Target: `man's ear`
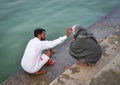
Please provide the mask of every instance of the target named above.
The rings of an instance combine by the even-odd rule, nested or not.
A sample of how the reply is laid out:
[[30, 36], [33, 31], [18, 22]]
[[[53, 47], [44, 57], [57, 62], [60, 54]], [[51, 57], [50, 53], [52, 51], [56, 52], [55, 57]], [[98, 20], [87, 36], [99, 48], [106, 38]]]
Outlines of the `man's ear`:
[[37, 36], [40, 40], [41, 38], [41, 34], [38, 34], [38, 36]]

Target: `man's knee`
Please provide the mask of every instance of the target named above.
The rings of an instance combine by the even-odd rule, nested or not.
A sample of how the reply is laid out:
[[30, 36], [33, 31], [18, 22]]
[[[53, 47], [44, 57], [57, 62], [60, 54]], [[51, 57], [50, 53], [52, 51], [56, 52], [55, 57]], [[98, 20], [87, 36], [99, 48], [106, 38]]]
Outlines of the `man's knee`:
[[49, 57], [53, 56], [51, 55], [53, 54], [49, 51], [45, 51], [47, 52], [43, 53]]

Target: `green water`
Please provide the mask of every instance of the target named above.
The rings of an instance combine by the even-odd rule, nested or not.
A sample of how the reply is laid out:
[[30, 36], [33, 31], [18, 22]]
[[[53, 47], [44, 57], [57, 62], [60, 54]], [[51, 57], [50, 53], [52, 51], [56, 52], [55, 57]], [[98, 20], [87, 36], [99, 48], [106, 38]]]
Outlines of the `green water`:
[[23, 54], [25, 47], [29, 39], [33, 38], [33, 30], [36, 28], [41, 27], [46, 29], [48, 39], [52, 39], [56, 38], [65, 34], [65, 29], [66, 27], [70, 27], [75, 24], [79, 24], [84, 27], [88, 27], [89, 26], [110, 12], [119, 7], [120, 3], [120, 0], [0, 0], [0, 82], [1, 82], [18, 71], [21, 70], [20, 63], [21, 58]]

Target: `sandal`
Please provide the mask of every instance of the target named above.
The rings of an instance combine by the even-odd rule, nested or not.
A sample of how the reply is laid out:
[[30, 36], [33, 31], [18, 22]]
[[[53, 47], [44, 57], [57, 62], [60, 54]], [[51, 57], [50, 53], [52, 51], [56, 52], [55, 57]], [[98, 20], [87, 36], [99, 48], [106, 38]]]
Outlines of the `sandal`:
[[55, 63], [53, 60], [49, 60], [47, 63], [47, 65], [54, 65]]

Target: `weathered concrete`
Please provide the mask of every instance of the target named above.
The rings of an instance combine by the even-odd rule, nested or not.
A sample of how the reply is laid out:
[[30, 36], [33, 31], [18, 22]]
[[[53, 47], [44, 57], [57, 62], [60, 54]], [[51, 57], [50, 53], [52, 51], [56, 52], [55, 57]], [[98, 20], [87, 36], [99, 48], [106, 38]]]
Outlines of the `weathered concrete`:
[[[97, 64], [93, 66], [80, 66], [76, 64], [75, 64], [72, 66], [57, 78], [52, 82], [51, 81], [50, 85], [88, 85], [91, 80], [95, 75], [96, 77], [96, 74], [104, 68], [104, 66], [108, 65], [115, 57], [120, 51], [120, 42], [118, 42], [120, 39], [120, 37], [116, 36], [117, 35], [113, 35], [109, 37], [101, 43], [101, 46], [105, 48], [103, 48], [105, 52], [106, 53], [103, 53], [102, 57], [98, 64]], [[104, 85], [100, 83], [99, 85]], [[119, 59], [116, 61], [119, 62]], [[99, 84], [95, 84], [93, 85], [98, 85]], [[117, 42], [119, 43], [114, 43]], [[119, 64], [120, 66], [120, 63], [118, 63]], [[113, 67], [116, 68], [118, 67]], [[108, 80], [107, 82], [109, 82]], [[94, 84], [90, 84], [92, 85]], [[108, 85], [110, 85], [109, 83]], [[111, 85], [113, 85], [112, 83]], [[115, 44], [112, 44], [113, 43]]]
[[90, 82], [89, 80], [89, 85], [120, 85], [120, 52], [119, 52], [112, 61], [97, 73], [91, 80]]
[[[54, 62], [55, 60], [55, 65], [53, 66], [48, 67], [44, 67], [44, 69], [48, 69], [48, 73], [44, 75], [32, 75], [28, 74], [23, 71], [17, 73], [6, 80], [0, 85], [48, 85], [50, 82], [50, 85], [57, 85], [61, 84], [68, 85], [86, 85], [90, 83], [90, 84], [94, 83], [94, 76], [98, 74], [99, 76], [98, 71], [99, 71], [105, 67], [110, 61], [114, 59], [114, 57], [118, 54], [119, 50], [119, 46], [120, 38], [119, 40], [120, 32], [120, 8], [106, 16], [94, 24], [89, 27], [88, 30], [92, 31], [98, 40], [99, 39], [103, 39], [107, 38], [103, 43], [102, 42], [103, 50], [103, 56], [99, 64], [91, 67], [87, 67], [79, 66], [75, 64], [76, 60], [69, 55], [68, 50], [69, 46], [69, 42], [65, 42], [65, 43], [61, 45], [56, 48], [57, 49], [57, 53], [53, 56]], [[71, 65], [73, 64], [74, 64], [71, 68], [67, 70], [64, 73], [64, 66], [67, 65]], [[108, 36], [113, 35], [114, 33], [115, 35], [108, 38], [107, 39]], [[50, 81], [55, 80], [52, 82]], [[90, 80], [91, 78], [92, 80], [92, 81]], [[85, 82], [88, 81], [90, 82]], [[61, 74], [62, 73], [64, 74]], [[60, 77], [57, 77], [58, 76]]]

